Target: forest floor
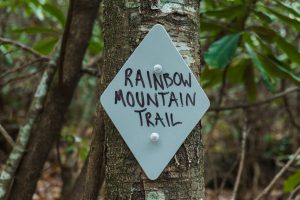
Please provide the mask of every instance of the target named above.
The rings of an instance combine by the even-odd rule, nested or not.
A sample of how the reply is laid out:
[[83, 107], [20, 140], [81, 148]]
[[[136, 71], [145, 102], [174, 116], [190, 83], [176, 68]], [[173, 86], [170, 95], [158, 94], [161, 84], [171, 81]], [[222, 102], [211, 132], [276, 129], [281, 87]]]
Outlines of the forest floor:
[[[58, 200], [60, 199], [60, 195], [62, 184], [62, 182], [60, 176], [60, 170], [58, 165], [53, 163], [47, 162], [45, 165], [41, 178], [38, 183], [37, 189], [34, 196], [33, 200]], [[217, 192], [209, 188], [206, 188], [206, 196], [207, 200], [230, 200], [230, 198], [232, 194], [232, 190], [228, 189], [222, 191], [218, 199], [217, 196]], [[264, 199], [267, 200], [283, 200], [282, 194], [282, 190], [280, 188], [276, 188], [271, 191], [271, 193]], [[245, 193], [243, 199], [240, 200], [251, 200], [253, 199], [253, 195], [252, 191], [250, 191]], [[300, 200], [300, 191], [299, 194], [292, 200]], [[102, 194], [99, 199], [100, 200], [104, 200], [104, 198]]]
[[[38, 182], [37, 188], [33, 197], [33, 200], [59, 200], [61, 195], [62, 181], [60, 175], [60, 168], [58, 164], [53, 162], [47, 161], [42, 172], [40, 180]], [[206, 194], [207, 200], [229, 200], [232, 194], [232, 190], [230, 189], [223, 190], [217, 199], [217, 192], [209, 188], [206, 188]], [[283, 200], [283, 194], [281, 189], [275, 187], [267, 197], [265, 197], [265, 200]], [[245, 192], [242, 200], [249, 200], [253, 199], [253, 191], [248, 191], [250, 192]], [[0, 151], [0, 165], [0, 171], [3, 167], [3, 158], [4, 154]], [[292, 199], [295, 200], [300, 200], [300, 192]], [[98, 200], [104, 200], [103, 194]], [[277, 183], [280, 185], [281, 183]]]

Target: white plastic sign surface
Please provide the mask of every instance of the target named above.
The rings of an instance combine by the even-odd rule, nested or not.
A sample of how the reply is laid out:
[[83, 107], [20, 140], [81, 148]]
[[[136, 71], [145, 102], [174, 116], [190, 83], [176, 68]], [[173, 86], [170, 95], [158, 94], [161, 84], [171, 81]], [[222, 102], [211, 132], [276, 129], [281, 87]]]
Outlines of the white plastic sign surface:
[[170, 37], [162, 25], [157, 24], [153, 27], [145, 37], [126, 62], [103, 93], [100, 100], [104, 108], [149, 179], [153, 180], [158, 178], [161, 173], [187, 137], [202, 117], [209, 107], [209, 100], [190, 69], [172, 42]]

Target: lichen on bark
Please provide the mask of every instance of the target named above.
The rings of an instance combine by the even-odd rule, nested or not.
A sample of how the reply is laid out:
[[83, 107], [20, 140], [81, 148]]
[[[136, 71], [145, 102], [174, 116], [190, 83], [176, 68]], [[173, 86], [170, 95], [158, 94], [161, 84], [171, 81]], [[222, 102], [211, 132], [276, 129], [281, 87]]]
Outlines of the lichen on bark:
[[55, 65], [49, 64], [43, 74], [40, 82], [37, 88], [32, 102], [27, 115], [27, 118], [24, 124], [20, 129], [18, 134], [17, 141], [13, 147], [13, 149], [8, 158], [5, 166], [0, 176], [0, 200], [4, 199], [7, 194], [9, 188], [12, 183], [17, 169], [24, 153], [31, 134], [32, 129], [36, 120], [40, 113], [46, 98], [47, 92], [50, 84], [54, 76], [56, 69]]

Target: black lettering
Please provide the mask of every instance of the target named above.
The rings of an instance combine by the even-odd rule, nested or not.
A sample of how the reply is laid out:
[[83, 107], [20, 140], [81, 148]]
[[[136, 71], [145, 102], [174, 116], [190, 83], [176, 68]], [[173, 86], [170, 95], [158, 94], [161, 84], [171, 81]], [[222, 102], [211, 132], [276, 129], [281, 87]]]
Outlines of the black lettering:
[[193, 95], [193, 99], [188, 92], [186, 95], [186, 106], [190, 106], [189, 105], [188, 101], [189, 102], [191, 103], [191, 105], [195, 106], [195, 100], [196, 94], [194, 91]]
[[169, 75], [169, 73], [164, 73], [163, 76], [166, 87], [168, 88], [173, 85], [173, 80]]
[[142, 112], [146, 111], [148, 109], [146, 108], [145, 108], [141, 110], [135, 110], [133, 111], [139, 114], [140, 123], [140, 126], [143, 126], [143, 121]]
[[125, 71], [125, 85], [126, 87], [128, 82], [129, 82], [131, 86], [132, 88], [133, 86], [133, 84], [129, 77], [132, 75], [133, 70], [131, 68], [127, 68]]
[[163, 102], [163, 106], [165, 106], [165, 95], [169, 93], [170, 92], [158, 92], [157, 94], [161, 96]]
[[137, 70], [136, 79], [136, 86], [138, 86], [138, 83], [141, 82], [144, 89], [145, 87], [145, 85], [142, 74], [141, 75], [141, 70], [139, 70], [141, 69]]
[[152, 82], [150, 77], [150, 73], [151, 72], [147, 71], [147, 76], [149, 84], [149, 86], [152, 90]]
[[170, 127], [170, 123], [168, 115], [168, 113], [165, 113], [165, 116], [167, 121], [168, 127]]
[[124, 99], [122, 90], [121, 89], [117, 91], [115, 91], [115, 103], [116, 105], [118, 101], [122, 100], [122, 102], [125, 108], [126, 106], [126, 104]]
[[183, 97], [181, 92], [179, 93], [180, 97], [181, 107], [183, 107]]
[[[157, 75], [153, 74], [154, 86], [154, 87], [156, 91], [158, 87], [157, 86], [161, 87], [159, 88], [163, 90], [164, 90], [164, 86], [163, 82], [162, 77], [161, 75]], [[159, 76], [159, 80], [158, 78]]]
[[160, 117], [159, 113], [156, 113], [155, 122], [156, 127], [158, 124], [158, 120], [162, 125], [164, 128], [165, 126], [165, 125], [162, 118]]
[[144, 93], [142, 92], [136, 92], [136, 97], [137, 103], [138, 103], [140, 107], [144, 107], [145, 106]]
[[175, 72], [173, 76], [173, 80], [175, 85], [177, 86], [181, 85], [182, 80], [182, 76], [179, 76], [181, 75], [177, 72]]
[[150, 103], [150, 102], [157, 107], [158, 107], [158, 101], [157, 94], [154, 95], [154, 100], [152, 99], [150, 94], [148, 92], [147, 94], [147, 98], [146, 96], [147, 100], [147, 104], [149, 107]]
[[179, 122], [174, 122], [173, 115], [173, 113], [170, 114], [171, 122], [173, 127], [177, 125], [182, 124], [182, 122], [178, 121]]
[[126, 97], [127, 104], [132, 107], [134, 107], [135, 103], [134, 94], [133, 96], [132, 92], [128, 91]]
[[154, 124], [150, 121], [151, 117], [151, 113], [150, 112], [146, 112], [145, 116], [148, 128], [151, 124], [154, 128]]
[[170, 99], [168, 107], [171, 107], [172, 103], [175, 102], [177, 107], [178, 107], [178, 104], [177, 99], [173, 91], [172, 93], [171, 91], [170, 95]]
[[191, 88], [191, 73], [189, 73], [189, 77], [188, 80], [184, 80], [183, 77], [182, 75], [182, 81], [184, 86], [186, 87], [187, 86]]

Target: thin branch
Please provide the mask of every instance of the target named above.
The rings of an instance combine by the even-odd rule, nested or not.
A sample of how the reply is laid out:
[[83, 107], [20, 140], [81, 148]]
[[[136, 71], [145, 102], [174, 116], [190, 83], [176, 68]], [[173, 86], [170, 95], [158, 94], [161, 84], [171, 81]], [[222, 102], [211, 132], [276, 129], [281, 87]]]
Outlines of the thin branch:
[[219, 199], [219, 197], [223, 190], [226, 182], [232, 172], [235, 168], [238, 162], [238, 160], [235, 160], [235, 161], [230, 168], [226, 173], [221, 183], [219, 190], [217, 192], [217, 199]]
[[294, 127], [299, 130], [300, 130], [300, 124], [297, 123], [296, 119], [293, 115], [292, 111], [289, 105], [288, 98], [287, 100], [286, 96], [284, 96], [284, 102], [285, 108], [287, 112], [289, 120]]
[[[223, 99], [225, 95], [225, 91], [227, 83], [227, 78], [226, 80], [228, 69], [229, 68], [227, 65], [223, 72], [222, 77], [222, 83], [221, 87], [219, 91], [218, 97], [218, 101], [217, 103], [218, 107], [221, 107], [223, 102]], [[212, 127], [209, 133], [207, 138], [206, 139], [205, 143], [207, 147], [205, 150], [205, 155], [208, 150], [209, 145], [210, 147], [209, 141], [210, 143], [211, 138], [216, 126], [219, 119], [220, 113], [221, 112], [217, 110], [215, 111], [216, 113], [214, 119], [214, 121], [212, 123]], [[215, 189], [217, 189], [216, 187]]]
[[99, 78], [100, 76], [100, 74], [98, 70], [94, 68], [91, 68], [83, 67], [81, 70], [82, 73], [89, 75], [94, 76]]
[[241, 178], [243, 169], [244, 167], [246, 151], [246, 142], [248, 135], [249, 130], [248, 125], [247, 119], [245, 119], [245, 124], [243, 129], [242, 138], [241, 155], [241, 159], [240, 159], [238, 172], [235, 183], [231, 200], [235, 200], [236, 198], [237, 193], [239, 188]]
[[6, 71], [0, 75], [0, 80], [6, 76], [12, 73], [14, 73], [24, 69], [28, 66], [35, 64], [35, 63], [44, 61], [44, 59], [43, 58], [40, 58], [33, 60], [23, 64], [17, 67], [10, 69]]
[[12, 78], [8, 80], [1, 83], [0, 84], [0, 88], [8, 84], [20, 81], [31, 77], [43, 71], [43, 69], [41, 69], [35, 72], [20, 76]]
[[13, 40], [6, 38], [0, 37], [0, 43], [3, 44], [9, 44], [17, 47], [23, 50], [32, 54], [37, 57], [47, 59], [45, 60], [50, 60], [50, 58], [41, 54], [35, 50], [30, 47], [27, 46], [23, 44]]
[[99, 64], [103, 63], [103, 54], [101, 53], [99, 54], [94, 57], [93, 57], [89, 63], [84, 66], [87, 68], [97, 68], [95, 67], [100, 65]]
[[298, 87], [292, 87], [290, 88], [285, 90], [285, 91], [277, 93], [277, 94], [271, 97], [264, 100], [259, 101], [254, 103], [246, 104], [240, 104], [231, 106], [221, 107], [212, 107], [208, 110], [211, 112], [217, 112], [229, 110], [241, 109], [245, 109], [253, 107], [255, 107], [270, 103], [273, 101], [285, 96], [289, 94], [300, 90]]
[[255, 200], [259, 200], [263, 198], [262, 197], [269, 193], [272, 188], [277, 181], [290, 166], [295, 160], [300, 152], [300, 146], [296, 151], [292, 157], [285, 165], [285, 166], [281, 168], [281, 169], [272, 180], [269, 184], [255, 199]]
[[287, 200], [292, 200], [295, 194], [299, 191], [300, 191], [300, 185], [298, 185], [290, 194]]
[[82, 66], [81, 72], [86, 74], [98, 77], [102, 76], [101, 75], [100, 67], [97, 67], [103, 63], [103, 54], [101, 53], [99, 54], [92, 59], [88, 64], [83, 67]]
[[15, 146], [15, 142], [14, 141], [10, 136], [8, 133], [0, 123], [0, 131], [3, 136], [9, 144], [13, 147]]
[[[227, 79], [226, 79], [229, 66], [227, 65], [223, 72], [222, 77], [222, 83], [219, 91], [218, 98], [218, 107], [222, 106], [223, 98], [225, 95], [225, 91], [227, 83]], [[220, 112], [218, 111], [216, 111], [215, 117], [213, 122], [212, 123], [212, 127], [204, 143], [205, 143], [206, 147], [204, 153], [205, 154], [206, 154], [210, 146], [212, 136], [217, 124], [218, 120], [219, 120]], [[219, 191], [217, 181], [215, 173], [214, 174], [214, 180], [213, 178], [214, 185], [214, 190]], [[211, 170], [214, 171], [215, 171], [214, 167], [212, 167]]]

